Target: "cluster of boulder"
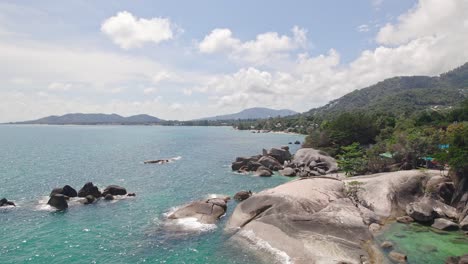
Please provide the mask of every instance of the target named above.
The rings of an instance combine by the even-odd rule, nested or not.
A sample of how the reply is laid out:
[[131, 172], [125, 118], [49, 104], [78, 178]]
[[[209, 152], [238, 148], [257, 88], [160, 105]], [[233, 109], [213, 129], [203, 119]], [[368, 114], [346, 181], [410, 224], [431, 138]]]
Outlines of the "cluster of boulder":
[[70, 198], [78, 197], [85, 198], [80, 201], [84, 204], [92, 204], [100, 198], [104, 198], [106, 200], [114, 200], [114, 196], [119, 195], [135, 196], [135, 193], [127, 193], [126, 189], [120, 186], [114, 185], [110, 185], [101, 192], [98, 187], [91, 182], [87, 182], [78, 192], [75, 189], [68, 185], [60, 188], [54, 188], [51, 192], [49, 196], [50, 197], [47, 204], [59, 210], [63, 210], [68, 208], [68, 202]]
[[[287, 254], [293, 263], [386, 263], [390, 260], [397, 263], [406, 263], [411, 257], [395, 250], [392, 243], [388, 241], [378, 245], [374, 237], [378, 235], [383, 225], [394, 219], [430, 223], [435, 228], [451, 230], [446, 221], [452, 222], [461, 229], [466, 229], [465, 219], [464, 209], [457, 210], [445, 202], [447, 194], [445, 188], [451, 183], [437, 171], [427, 171], [411, 170], [339, 179], [328, 176], [302, 178], [252, 195], [238, 204], [226, 225], [226, 230], [233, 233], [232, 239], [246, 244], [255, 243], [251, 238], [252, 233], [259, 239], [268, 243], [273, 247]], [[452, 258], [457, 261], [466, 257]], [[450, 263], [464, 263], [462, 262], [446, 262]]]
[[425, 195], [419, 199], [408, 204], [405, 209], [406, 215], [397, 218], [397, 221], [403, 223], [409, 223], [415, 221], [424, 224], [430, 224], [433, 228], [446, 231], [456, 231], [461, 229], [468, 234], [468, 207], [458, 211], [456, 208], [451, 206], [452, 196], [454, 192], [454, 183], [449, 181], [448, 177], [440, 176], [434, 176], [427, 181], [425, 189]]
[[309, 177], [320, 176], [336, 172], [338, 168], [336, 160], [325, 153], [311, 148], [303, 148], [298, 150], [294, 156], [289, 152], [289, 146], [283, 146], [280, 148], [272, 148], [268, 151], [264, 149], [262, 155], [257, 155], [249, 157], [237, 157], [231, 166], [232, 170], [242, 173], [253, 172], [255, 176], [267, 177], [273, 175], [273, 171], [279, 171], [280, 175], [291, 177], [297, 176], [304, 177]]
[[15, 202], [10, 201], [5, 198], [2, 198], [0, 201], [0, 207], [7, 206], [17, 206], [13, 203]]

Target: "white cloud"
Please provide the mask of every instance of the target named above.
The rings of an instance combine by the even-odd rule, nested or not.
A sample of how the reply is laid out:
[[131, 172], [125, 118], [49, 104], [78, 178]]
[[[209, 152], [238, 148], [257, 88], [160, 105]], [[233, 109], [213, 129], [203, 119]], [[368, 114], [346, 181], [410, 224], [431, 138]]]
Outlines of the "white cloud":
[[388, 24], [381, 29], [377, 36], [377, 41], [382, 44], [389, 45], [400, 45], [419, 38], [426, 37], [452, 37], [451, 34], [467, 34], [466, 29], [463, 25], [468, 15], [468, 1], [464, 0], [452, 0], [448, 1], [432, 0], [420, 0], [416, 6], [408, 12], [400, 16], [396, 25]]
[[126, 49], [141, 47], [146, 43], [151, 42], [157, 44], [163, 41], [171, 40], [174, 36], [173, 28], [175, 27], [168, 18], [154, 18], [148, 19], [142, 18], [138, 18], [126, 11], [122, 11], [104, 21], [101, 26], [101, 31], [113, 40], [113, 42], [121, 47], [121, 48]]
[[72, 88], [72, 84], [70, 83], [57, 82], [53, 82], [48, 85], [48, 90], [55, 91], [68, 91]]
[[306, 47], [307, 43], [306, 30], [295, 26], [292, 30], [293, 36], [280, 35], [276, 32], [269, 32], [260, 34], [256, 36], [255, 40], [252, 40], [244, 42], [234, 37], [230, 29], [223, 29], [219, 28], [215, 29], [198, 44], [199, 51], [202, 53], [227, 53], [231, 59], [238, 60], [259, 65], [264, 64], [272, 60], [287, 56], [289, 52]]
[[158, 90], [156, 88], [152, 87], [148, 88], [145, 88], [143, 91], [143, 93], [147, 95], [150, 94], [154, 93]]
[[183, 89], [183, 94], [189, 96], [193, 94], [193, 90], [191, 89]]
[[368, 25], [366, 24], [365, 24], [358, 26], [357, 29], [358, 32], [368, 32], [370, 29]]
[[152, 77], [152, 80], [154, 84], [157, 84], [163, 81], [169, 80], [172, 79], [176, 79], [175, 74], [171, 73], [167, 71], [160, 71]]

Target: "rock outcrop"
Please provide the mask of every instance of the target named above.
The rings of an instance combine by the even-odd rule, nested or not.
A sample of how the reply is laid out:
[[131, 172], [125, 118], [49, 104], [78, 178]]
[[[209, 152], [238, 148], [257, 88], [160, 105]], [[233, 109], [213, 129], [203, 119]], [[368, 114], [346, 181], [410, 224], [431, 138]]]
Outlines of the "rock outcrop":
[[[266, 242], [272, 247], [288, 255], [291, 263], [385, 263], [390, 262], [375, 245], [373, 233], [378, 231], [383, 223], [396, 218], [401, 222], [409, 223], [415, 220], [429, 222], [436, 218], [435, 227], [449, 231], [455, 224], [445, 218], [457, 218], [456, 210], [425, 190], [427, 182], [436, 187], [446, 182], [437, 177], [430, 182], [431, 178], [439, 175], [439, 171], [426, 171], [412, 170], [349, 178], [341, 180], [330, 177], [313, 177], [296, 180], [255, 194], [243, 202], [238, 204], [226, 225], [226, 231], [235, 233], [231, 239], [245, 243]], [[394, 252], [387, 257], [402, 264], [407, 261], [407, 256]]]
[[241, 191], [237, 192], [234, 196], [234, 200], [241, 201], [243, 201], [249, 198], [252, 194], [252, 192], [250, 191]]
[[310, 178], [287, 183], [272, 189], [266, 190], [254, 195], [237, 206], [226, 226], [227, 230], [234, 231], [241, 230], [234, 236], [240, 239], [253, 232], [257, 238], [267, 242], [273, 247], [283, 251], [290, 256], [293, 263], [326, 263], [331, 260], [353, 263], [361, 263], [362, 256], [368, 256], [367, 252], [363, 248], [363, 244], [373, 238], [368, 228], [364, 223], [359, 210], [345, 194], [343, 182], [337, 180], [324, 178]]
[[14, 202], [10, 201], [5, 198], [2, 198], [0, 201], [0, 207], [7, 206], [16, 206]]
[[295, 169], [295, 174], [304, 177], [311, 177], [323, 175], [331, 173], [337, 172], [338, 166], [335, 159], [329, 156], [325, 153], [321, 151], [315, 149], [309, 148], [302, 148], [297, 151], [294, 156], [291, 162], [285, 165], [288, 167]]
[[88, 182], [80, 189], [78, 193], [78, 197], [85, 197], [89, 195], [94, 196], [95, 198], [99, 198], [103, 195], [102, 194], [96, 185], [95, 187], [94, 184], [92, 182]]
[[228, 198], [213, 198], [205, 200], [196, 201], [184, 206], [167, 217], [170, 219], [191, 218], [195, 218], [201, 223], [208, 224], [212, 224], [216, 222], [222, 215], [224, 215], [227, 209], [227, 202]]
[[271, 171], [279, 171], [281, 175], [289, 177], [299, 176], [302, 177], [311, 177], [320, 176], [336, 172], [338, 168], [336, 160], [325, 153], [311, 148], [305, 148], [298, 150], [296, 154], [292, 156], [287, 145], [280, 148], [273, 148], [269, 150], [264, 149], [262, 155], [258, 155], [249, 157], [238, 157], [231, 165], [232, 170], [240, 172], [254, 172], [255, 175], [262, 176], [272, 176], [263, 170], [263, 166]]
[[54, 188], [51, 192], [49, 196], [51, 197], [55, 194], [61, 194], [70, 197], [77, 197], [78, 195], [77, 191], [75, 189], [68, 185], [63, 186], [65, 187], [59, 188]]
[[104, 197], [108, 194], [115, 195], [125, 195], [127, 194], [127, 190], [123, 187], [116, 185], [109, 185], [109, 186], [105, 188], [102, 194], [103, 198]]
[[66, 196], [62, 194], [53, 194], [48, 201], [48, 203], [47, 204], [59, 210], [64, 210], [68, 208], [67, 196]]
[[436, 220], [435, 218], [433, 225], [432, 223], [431, 227], [441, 230], [448, 231], [455, 231], [460, 229], [459, 225], [449, 220], [441, 218], [437, 218]]

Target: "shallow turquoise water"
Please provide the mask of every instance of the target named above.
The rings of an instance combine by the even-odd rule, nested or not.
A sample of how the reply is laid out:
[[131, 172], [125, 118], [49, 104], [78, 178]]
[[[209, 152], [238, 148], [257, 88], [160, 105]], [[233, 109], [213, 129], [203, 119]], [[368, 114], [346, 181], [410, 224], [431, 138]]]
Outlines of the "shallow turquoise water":
[[[242, 249], [232, 246], [222, 229], [228, 217], [223, 218], [214, 230], [197, 234], [187, 234], [175, 235], [162, 229], [165, 214], [174, 207], [211, 194], [221, 194], [234, 195], [238, 190], [247, 189], [257, 191], [283, 183], [289, 179], [279, 176], [264, 178], [234, 174], [230, 170], [230, 164], [235, 157], [261, 153], [262, 148], [284, 145], [291, 141], [303, 140], [303, 136], [274, 134], [254, 134], [225, 127], [85, 126], [0, 126], [0, 195], [16, 202], [18, 208], [0, 211], [0, 263], [255, 263], [254, 258]], [[77, 189], [90, 180], [102, 188], [110, 184], [117, 184], [126, 187], [128, 191], [137, 193], [136, 197], [110, 203], [102, 201], [89, 206], [73, 205], [65, 212], [52, 212], [42, 205], [52, 188], [69, 184]], [[165, 165], [143, 164], [143, 160], [175, 157], [179, 156], [180, 160]], [[231, 200], [228, 206], [228, 216], [237, 204]], [[293, 153], [299, 145], [290, 145]]]
[[461, 232], [448, 232], [440, 231], [414, 223], [409, 225], [398, 223], [394, 223], [386, 229], [382, 235], [378, 237], [378, 241], [382, 242], [386, 240], [393, 242], [395, 250], [408, 255], [408, 264], [437, 264], [444, 263], [448, 256], [460, 256], [468, 253], [468, 237]]

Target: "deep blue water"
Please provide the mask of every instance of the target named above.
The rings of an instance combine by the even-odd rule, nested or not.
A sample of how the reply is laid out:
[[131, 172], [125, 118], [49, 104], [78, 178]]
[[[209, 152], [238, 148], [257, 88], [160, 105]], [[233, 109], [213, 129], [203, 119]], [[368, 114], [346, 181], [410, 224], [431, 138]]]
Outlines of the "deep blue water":
[[[177, 235], [166, 231], [163, 226], [165, 215], [172, 208], [212, 194], [234, 195], [237, 191], [247, 189], [257, 191], [278, 185], [289, 179], [279, 176], [264, 178], [236, 174], [230, 171], [230, 164], [236, 156], [259, 154], [263, 148], [285, 145], [290, 141], [303, 140], [303, 136], [276, 134], [253, 134], [246, 131], [238, 131], [225, 127], [103, 126], [0, 126], [0, 196], [17, 202], [18, 208], [0, 210], [0, 263], [256, 263], [255, 259], [246, 251], [227, 242], [228, 236], [222, 232], [225, 222], [236, 205], [235, 201], [229, 201], [227, 215], [218, 222], [217, 227], [204, 232], [194, 234], [184, 233]], [[53, 188], [68, 184], [77, 189], [90, 180], [101, 188], [113, 183], [126, 187], [128, 191], [137, 193], [137, 197], [110, 202], [100, 201], [96, 204], [85, 206], [74, 202], [66, 212], [55, 212], [44, 205], [47, 196]], [[143, 160], [180, 157], [177, 161], [165, 165], [143, 164]], [[293, 153], [299, 145], [290, 145]]]

